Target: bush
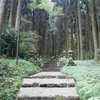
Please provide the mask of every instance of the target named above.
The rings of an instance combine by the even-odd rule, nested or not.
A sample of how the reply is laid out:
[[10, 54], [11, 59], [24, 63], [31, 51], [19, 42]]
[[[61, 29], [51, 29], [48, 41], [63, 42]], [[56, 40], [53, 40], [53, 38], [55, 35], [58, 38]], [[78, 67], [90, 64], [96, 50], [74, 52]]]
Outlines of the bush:
[[20, 34], [20, 38], [19, 49], [19, 56], [24, 59], [25, 58], [28, 60], [30, 57], [30, 51], [33, 51], [33, 56], [35, 54], [36, 50], [35, 46], [34, 45], [36, 44], [37, 40], [39, 37], [40, 36], [36, 35], [36, 33], [29, 31], [31, 32], [24, 32]]
[[[8, 69], [8, 67], [9, 63], [4, 60], [0, 60], [0, 75], [3, 76], [4, 72], [4, 70]], [[3, 78], [3, 77], [2, 76], [2, 78]]]
[[17, 39], [17, 34], [16, 36], [17, 32], [14, 28], [10, 27], [9, 27], [5, 30], [3, 30], [2, 38], [1, 45], [2, 54], [5, 54], [11, 57], [16, 55]]
[[21, 86], [22, 82], [22, 80], [23, 78], [36, 73], [40, 72], [40, 68], [37, 66], [36, 66], [29, 62], [24, 60], [19, 60], [19, 64], [20, 65], [16, 66], [16, 60], [12, 60], [6, 59], [8, 60], [0, 60], [0, 65], [2, 65], [2, 68], [1, 67], [1, 66], [0, 66], [2, 73], [0, 80], [0, 100], [15, 100], [16, 96], [17, 93]]
[[30, 59], [30, 51], [33, 50], [34, 52], [35, 48], [32, 44], [33, 43], [26, 42], [22, 42], [21, 44], [20, 42], [19, 49], [19, 55], [21, 58], [25, 58], [24, 57], [28, 59], [29, 57]]
[[65, 58], [60, 58], [59, 61], [60, 68], [61, 67], [65, 66], [68, 62], [69, 61]]

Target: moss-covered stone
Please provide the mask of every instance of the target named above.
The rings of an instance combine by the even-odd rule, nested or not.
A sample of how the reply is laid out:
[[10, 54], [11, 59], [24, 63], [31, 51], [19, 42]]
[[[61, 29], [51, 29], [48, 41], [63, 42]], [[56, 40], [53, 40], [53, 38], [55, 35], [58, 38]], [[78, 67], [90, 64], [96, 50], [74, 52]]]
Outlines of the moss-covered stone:
[[60, 96], [56, 96], [55, 98], [58, 100], [65, 100], [67, 98]]
[[68, 66], [76, 66], [76, 65], [73, 61], [69, 61], [67, 65]]

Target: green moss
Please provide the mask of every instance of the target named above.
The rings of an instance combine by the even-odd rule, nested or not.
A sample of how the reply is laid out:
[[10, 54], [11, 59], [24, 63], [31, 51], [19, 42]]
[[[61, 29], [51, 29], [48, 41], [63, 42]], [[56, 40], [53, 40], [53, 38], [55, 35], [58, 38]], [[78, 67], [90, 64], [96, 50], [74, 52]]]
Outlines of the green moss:
[[73, 83], [69, 84], [69, 87], [74, 87], [75, 85], [76, 84]]
[[64, 99], [65, 100], [66, 98], [61, 96], [57, 96], [54, 98], [63, 100]]

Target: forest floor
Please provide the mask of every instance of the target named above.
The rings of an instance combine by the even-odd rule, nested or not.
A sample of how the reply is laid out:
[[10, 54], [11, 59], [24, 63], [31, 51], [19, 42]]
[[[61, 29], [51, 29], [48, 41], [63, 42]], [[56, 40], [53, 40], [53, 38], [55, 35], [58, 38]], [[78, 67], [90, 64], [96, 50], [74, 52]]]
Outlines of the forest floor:
[[100, 64], [95, 62], [92, 60], [86, 60], [84, 61], [76, 61], [74, 62], [78, 65], [76, 66], [72, 66], [68, 67], [64, 66], [61, 70], [62, 73], [67, 74], [73, 76], [73, 77], [75, 80], [77, 84], [76, 85], [76, 86], [81, 98], [81, 100], [100, 100]]

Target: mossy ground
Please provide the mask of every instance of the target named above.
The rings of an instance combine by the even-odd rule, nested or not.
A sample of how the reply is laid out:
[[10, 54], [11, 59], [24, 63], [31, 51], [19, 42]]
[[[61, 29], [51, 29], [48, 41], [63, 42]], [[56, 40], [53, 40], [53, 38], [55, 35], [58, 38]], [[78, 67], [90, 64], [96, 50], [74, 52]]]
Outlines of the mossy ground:
[[61, 72], [67, 74], [72, 75], [74, 79], [75, 79], [77, 84], [76, 85], [76, 86], [81, 98], [81, 100], [100, 100], [100, 64], [95, 62], [92, 60], [88, 60], [84, 61], [75, 61], [75, 64], [78, 66], [67, 66], [69, 67], [64, 66], [61, 70]]

